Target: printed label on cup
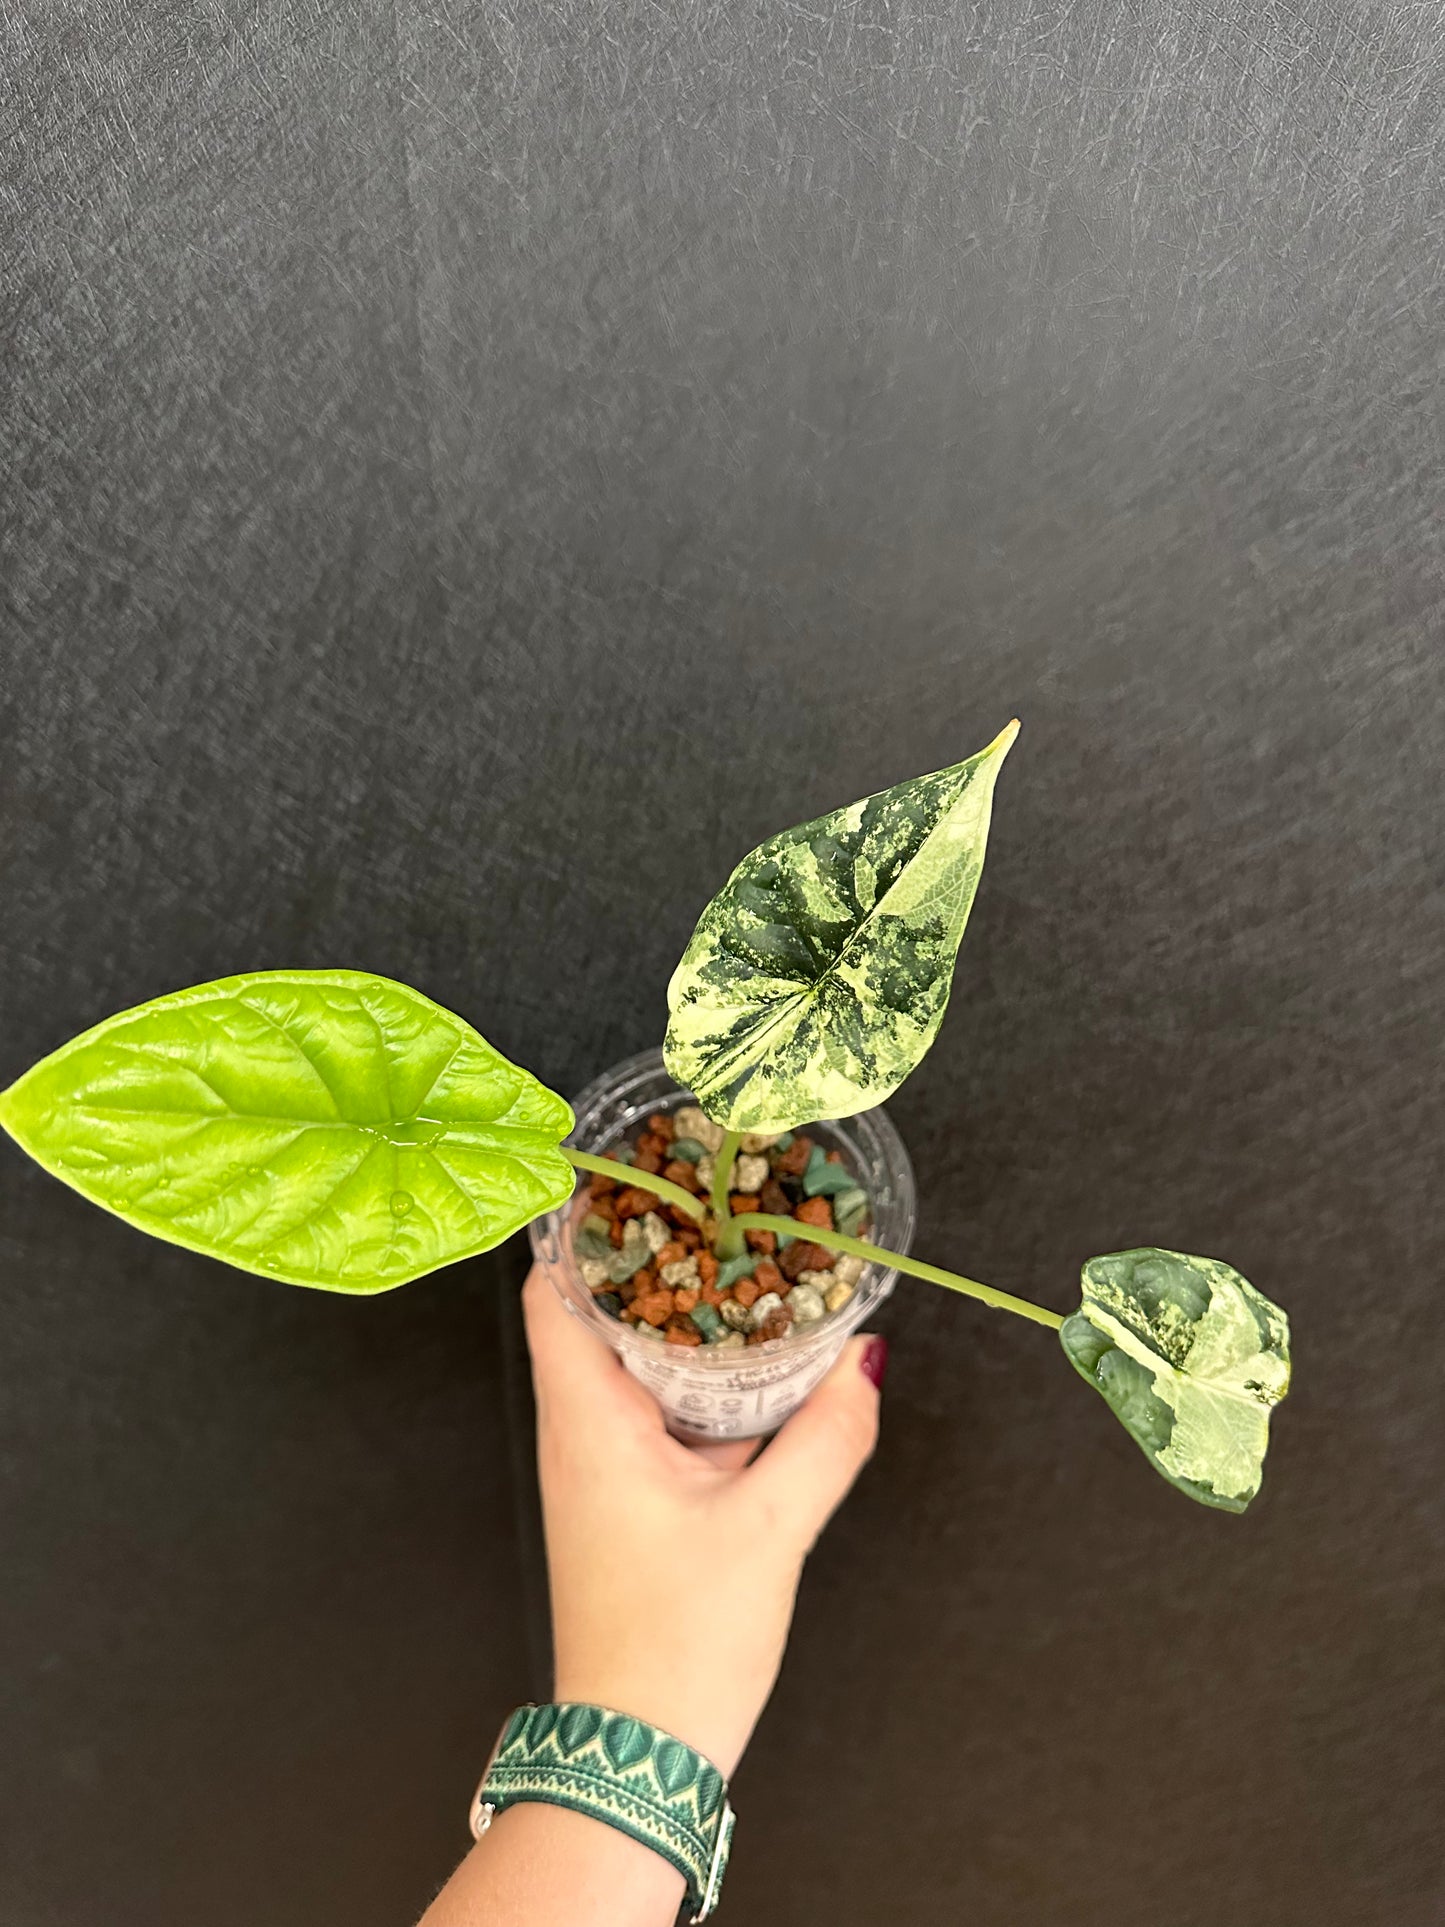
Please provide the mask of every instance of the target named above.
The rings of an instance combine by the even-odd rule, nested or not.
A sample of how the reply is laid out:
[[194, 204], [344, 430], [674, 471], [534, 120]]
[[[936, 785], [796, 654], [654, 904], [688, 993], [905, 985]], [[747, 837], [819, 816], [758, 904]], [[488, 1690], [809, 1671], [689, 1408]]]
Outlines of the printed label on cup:
[[672, 1428], [713, 1439], [754, 1437], [778, 1428], [825, 1376], [841, 1350], [849, 1332], [840, 1328], [835, 1343], [810, 1348], [804, 1357], [789, 1356], [786, 1350], [771, 1358], [761, 1357], [726, 1373], [689, 1371], [686, 1365], [674, 1362], [675, 1357], [652, 1359], [629, 1346], [622, 1353], [625, 1366], [653, 1394]]

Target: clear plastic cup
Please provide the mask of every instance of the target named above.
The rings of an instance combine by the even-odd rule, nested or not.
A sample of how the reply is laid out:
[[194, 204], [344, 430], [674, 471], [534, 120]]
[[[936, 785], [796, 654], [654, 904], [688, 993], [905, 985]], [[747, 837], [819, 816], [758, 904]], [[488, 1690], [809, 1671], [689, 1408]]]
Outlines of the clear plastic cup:
[[[848, 1304], [823, 1320], [746, 1351], [670, 1346], [642, 1336], [598, 1307], [582, 1279], [572, 1251], [572, 1232], [582, 1215], [583, 1176], [570, 1204], [532, 1222], [529, 1233], [535, 1256], [548, 1271], [566, 1306], [620, 1354], [626, 1367], [656, 1397], [672, 1434], [689, 1441], [753, 1437], [771, 1433], [798, 1407], [829, 1369], [847, 1339], [891, 1293], [898, 1275], [893, 1268], [867, 1263]], [[882, 1108], [845, 1119], [806, 1125], [807, 1134], [828, 1149], [839, 1148], [870, 1194], [873, 1241], [904, 1254], [909, 1250], [916, 1222], [916, 1187], [911, 1163], [900, 1137]], [[597, 1079], [573, 1101], [577, 1125], [568, 1143], [578, 1149], [601, 1155], [627, 1137], [642, 1118], [696, 1101], [667, 1075], [660, 1048], [634, 1056]]]

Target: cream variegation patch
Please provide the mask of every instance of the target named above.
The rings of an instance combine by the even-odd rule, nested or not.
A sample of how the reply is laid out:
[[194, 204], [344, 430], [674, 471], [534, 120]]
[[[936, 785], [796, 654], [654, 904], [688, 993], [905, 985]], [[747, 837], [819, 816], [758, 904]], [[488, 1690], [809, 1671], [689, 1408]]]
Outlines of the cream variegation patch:
[[1097, 1388], [1158, 1471], [1203, 1504], [1241, 1512], [1260, 1488], [1271, 1410], [1287, 1393], [1290, 1376], [1289, 1331], [1286, 1313], [1224, 1262], [1153, 1247], [1093, 1259], [1084, 1267], [1082, 1304], [1059, 1334], [1070, 1361]]
[[827, 1116], [847, 1116], [885, 1100], [917, 1065], [937, 1034], [948, 1000], [956, 957], [981, 875], [997, 774], [1018, 731], [1013, 722], [986, 750], [964, 762], [876, 794], [765, 841], [746, 857], [703, 913], [669, 987], [668, 1068], [715, 1120], [737, 1130], [780, 1131]]

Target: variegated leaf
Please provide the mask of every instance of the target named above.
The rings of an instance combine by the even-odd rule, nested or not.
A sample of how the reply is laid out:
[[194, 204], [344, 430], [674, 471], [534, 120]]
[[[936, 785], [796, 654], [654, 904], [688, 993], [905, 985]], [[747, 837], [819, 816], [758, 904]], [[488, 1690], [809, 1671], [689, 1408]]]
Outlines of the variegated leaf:
[[1064, 1322], [1060, 1335], [1065, 1352], [1078, 1371], [1097, 1389], [1161, 1475], [1202, 1504], [1241, 1513], [1259, 1489], [1268, 1441], [1269, 1412], [1287, 1393], [1291, 1374], [1287, 1315], [1223, 1261], [1154, 1248], [1143, 1248], [1092, 1259], [1084, 1267], [1082, 1308]]
[[557, 1147], [574, 1122], [569, 1105], [493, 1048], [463, 1020], [407, 986], [359, 971], [264, 971], [187, 989], [113, 1017], [54, 1052], [0, 1096], [0, 1122], [44, 1167], [98, 1204], [153, 1235], [279, 1280], [349, 1293], [377, 1293], [492, 1245], [571, 1195], [575, 1172]]
[[847, 1116], [885, 1100], [922, 1059], [938, 1031], [948, 1000], [956, 956], [983, 867], [995, 779], [1019, 727], [1012, 722], [985, 751], [956, 766], [911, 780], [770, 838], [744, 859], [704, 912], [670, 983], [666, 1065], [715, 1121], [737, 1130], [780, 1131], [824, 1117]]

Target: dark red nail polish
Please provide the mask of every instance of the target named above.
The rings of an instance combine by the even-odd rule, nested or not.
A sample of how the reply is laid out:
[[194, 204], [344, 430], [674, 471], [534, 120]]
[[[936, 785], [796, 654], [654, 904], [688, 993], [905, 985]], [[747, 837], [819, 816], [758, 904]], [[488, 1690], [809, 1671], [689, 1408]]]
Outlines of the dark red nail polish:
[[889, 1343], [884, 1336], [874, 1335], [869, 1338], [861, 1357], [861, 1370], [875, 1387], [881, 1389], [887, 1368]]

